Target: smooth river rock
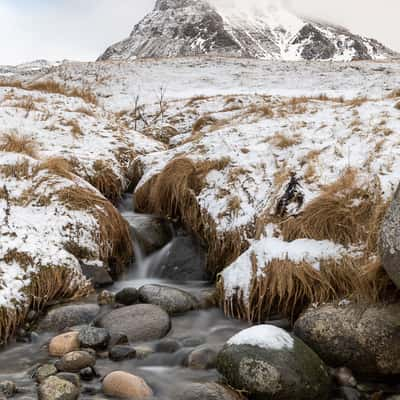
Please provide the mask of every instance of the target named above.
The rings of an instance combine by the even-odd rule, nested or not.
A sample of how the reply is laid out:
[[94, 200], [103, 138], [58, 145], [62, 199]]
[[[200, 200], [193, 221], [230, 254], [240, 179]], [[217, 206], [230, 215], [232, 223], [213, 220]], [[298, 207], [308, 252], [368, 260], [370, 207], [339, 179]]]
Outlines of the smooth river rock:
[[248, 391], [251, 399], [264, 400], [270, 399], [289, 400], [326, 400], [330, 397], [331, 383], [327, 369], [322, 360], [306, 345], [301, 341], [280, 328], [265, 325], [261, 325], [244, 330], [230, 339], [219, 354], [217, 360], [217, 369], [225, 378], [230, 386], [236, 389]]
[[79, 350], [80, 346], [79, 333], [75, 331], [74, 332], [70, 332], [56, 336], [50, 341], [49, 346], [49, 355], [56, 357], [60, 357], [64, 355], [73, 351]]
[[65, 355], [59, 360], [56, 362], [56, 366], [59, 371], [64, 372], [78, 372], [85, 368], [94, 366], [96, 362], [96, 358], [92, 355], [85, 351], [75, 351]]
[[121, 333], [126, 335], [131, 342], [149, 341], [163, 338], [169, 332], [171, 325], [170, 318], [166, 311], [156, 305], [148, 304], [139, 304], [114, 310], [100, 318], [97, 322], [98, 325], [108, 330], [111, 335]]
[[106, 349], [110, 341], [110, 335], [107, 330], [103, 328], [99, 328], [91, 326], [87, 326], [79, 329], [79, 340], [81, 348], [90, 348], [96, 350], [102, 350]]
[[139, 289], [139, 297], [142, 302], [157, 305], [164, 309], [167, 312], [172, 315], [186, 312], [199, 307], [199, 304], [196, 298], [190, 294], [182, 290], [166, 286], [158, 285], [145, 285]]
[[152, 389], [149, 387], [143, 379], [134, 375], [121, 371], [115, 371], [106, 376], [103, 381], [103, 391], [106, 395], [111, 396], [118, 398], [128, 399], [135, 400], [143, 400], [152, 397], [153, 395]]
[[350, 304], [346, 306], [326, 305], [316, 308], [309, 308], [297, 321], [294, 327], [295, 334], [316, 351], [325, 362], [334, 367], [345, 366], [351, 369], [354, 374], [375, 377], [379, 375], [387, 376], [400, 374], [400, 304], [386, 305], [375, 305], [363, 306]]
[[386, 214], [381, 229], [379, 243], [379, 251], [384, 268], [389, 276], [399, 289], [400, 287], [400, 186], [396, 190], [394, 197]]
[[44, 318], [39, 322], [38, 329], [41, 331], [49, 331], [60, 332], [68, 328], [79, 325], [90, 324], [96, 317], [100, 310], [99, 306], [95, 304], [72, 304], [68, 305], [56, 307], [49, 310]]

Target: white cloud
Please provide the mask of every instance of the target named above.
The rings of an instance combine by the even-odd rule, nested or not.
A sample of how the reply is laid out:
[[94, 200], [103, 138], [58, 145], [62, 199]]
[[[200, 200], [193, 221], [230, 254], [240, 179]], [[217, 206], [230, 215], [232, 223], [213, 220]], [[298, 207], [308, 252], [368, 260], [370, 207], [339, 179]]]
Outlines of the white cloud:
[[[0, 0], [0, 33], [1, 41], [0, 64], [13, 64], [40, 58], [55, 60], [65, 59], [94, 60], [111, 44], [128, 36], [135, 23], [154, 6], [155, 0], [58, 0], [34, 2], [25, 1]], [[297, 12], [341, 24], [359, 33], [374, 37], [400, 51], [400, 38], [395, 31], [400, 8], [400, 0], [385, 0], [385, 6], [374, 0], [338, 0], [332, 1], [310, 0], [275, 0], [290, 3]], [[274, 0], [217, 0], [246, 4], [257, 5]]]

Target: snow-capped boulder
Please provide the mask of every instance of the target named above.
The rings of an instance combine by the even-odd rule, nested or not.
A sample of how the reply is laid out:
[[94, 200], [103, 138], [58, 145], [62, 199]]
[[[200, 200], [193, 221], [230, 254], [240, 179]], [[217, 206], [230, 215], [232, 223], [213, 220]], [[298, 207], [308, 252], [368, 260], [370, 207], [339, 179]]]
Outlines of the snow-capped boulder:
[[284, 400], [290, 400], [294, 398], [300, 400], [320, 400], [329, 398], [330, 390], [330, 378], [326, 367], [316, 354], [300, 340], [281, 329], [266, 325], [259, 325], [240, 332], [229, 340], [217, 357], [217, 368], [231, 386], [238, 390], [244, 390], [255, 398], [278, 398]]
[[257, 7], [248, 7], [235, 3], [229, 7], [229, 2], [218, 0], [165, 0], [157, 1], [154, 10], [135, 26], [129, 38], [109, 47], [99, 58], [100, 61], [111, 60], [134, 60], [138, 58], [190, 56], [197, 55], [215, 55], [269, 59], [300, 60], [340, 60], [389, 58], [395, 56], [393, 52], [375, 40], [355, 35], [344, 28], [308, 20], [294, 15], [281, 5], [261, 4]]

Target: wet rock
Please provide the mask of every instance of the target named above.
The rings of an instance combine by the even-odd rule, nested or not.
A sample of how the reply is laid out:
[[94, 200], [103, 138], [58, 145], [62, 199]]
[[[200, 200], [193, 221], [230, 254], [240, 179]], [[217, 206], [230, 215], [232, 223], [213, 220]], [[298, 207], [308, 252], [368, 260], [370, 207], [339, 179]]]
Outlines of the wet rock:
[[116, 302], [127, 306], [132, 305], [137, 303], [139, 299], [139, 294], [137, 289], [135, 288], [125, 288], [120, 291], [116, 294], [115, 299]]
[[49, 354], [52, 356], [59, 357], [73, 351], [79, 350], [80, 346], [79, 337], [79, 332], [67, 332], [69, 333], [62, 334], [55, 337], [50, 341], [49, 346]]
[[154, 216], [134, 213], [124, 213], [124, 218], [127, 220], [132, 232], [132, 236], [138, 243], [144, 253], [149, 254], [162, 248], [172, 240], [172, 231], [169, 223], [166, 219]]
[[232, 390], [221, 385], [216, 383], [210, 383], [202, 384], [198, 383], [194, 383], [185, 386], [180, 392], [176, 394], [176, 400], [243, 400], [240, 396]]
[[59, 372], [57, 375], [58, 378], [65, 380], [72, 383], [73, 384], [78, 388], [80, 388], [81, 384], [80, 378], [78, 374], [65, 372]]
[[113, 280], [107, 268], [105, 267], [101, 267], [94, 265], [90, 265], [82, 263], [81, 264], [82, 273], [86, 276], [84, 277], [88, 278], [91, 282], [93, 287], [97, 288], [107, 286], [112, 284]]
[[98, 325], [106, 329], [112, 334], [117, 333], [121, 333], [126, 335], [130, 341], [134, 342], [143, 341], [148, 341], [160, 339], [166, 335], [169, 332], [171, 324], [168, 314], [161, 308], [157, 306], [149, 304], [139, 304], [137, 305], [129, 306], [114, 310], [104, 316], [98, 321]]
[[79, 332], [79, 340], [81, 347], [85, 347], [90, 348], [96, 350], [102, 350], [106, 349], [109, 343], [110, 339], [110, 335], [106, 329], [102, 328], [98, 328], [89, 326], [82, 328]]
[[339, 395], [346, 400], [360, 400], [361, 398], [361, 394], [355, 389], [351, 387], [345, 387], [345, 386], [339, 388]]
[[193, 238], [183, 235], [175, 238], [172, 242], [167, 256], [159, 273], [161, 278], [179, 282], [192, 281], [198, 281], [207, 280], [206, 265], [207, 260], [205, 251], [199, 243]]
[[136, 354], [136, 358], [140, 360], [142, 360], [154, 353], [153, 349], [151, 347], [143, 346], [136, 346], [135, 348]]
[[4, 381], [0, 382], [0, 394], [2, 394], [8, 398], [14, 396], [17, 392], [17, 388], [16, 384], [12, 381]]
[[70, 382], [59, 378], [55, 376], [51, 376], [44, 381], [39, 387], [38, 392], [38, 396], [40, 400], [74, 400], [78, 399], [79, 395], [79, 389], [74, 385]]
[[82, 380], [86, 381], [90, 381], [94, 379], [96, 375], [92, 368], [91, 367], [87, 367], [87, 368], [82, 369], [79, 374], [82, 379]]
[[198, 293], [194, 294], [198, 302], [200, 310], [201, 309], [207, 309], [218, 306], [218, 303], [217, 292], [215, 288], [210, 288], [212, 289], [204, 289], [202, 290]]
[[367, 306], [351, 305], [345, 306], [325, 305], [318, 308], [309, 308], [297, 321], [294, 328], [295, 334], [316, 351], [325, 362], [334, 367], [345, 366], [351, 369], [357, 375], [374, 377], [396, 375], [400, 374], [400, 323], [400, 304]]
[[155, 345], [155, 351], [159, 353], [174, 353], [180, 349], [182, 347], [180, 343], [176, 340], [167, 338], [162, 340]]
[[216, 367], [216, 362], [218, 354], [222, 347], [218, 346], [213, 346], [206, 344], [194, 349], [189, 355], [187, 359], [187, 363], [188, 367], [195, 369], [212, 369]]
[[136, 356], [136, 352], [135, 348], [132, 347], [127, 345], [120, 345], [112, 347], [109, 353], [109, 357], [112, 361], [116, 362], [121, 361], [128, 359], [134, 359]]
[[346, 386], [355, 387], [357, 386], [357, 382], [353, 375], [351, 370], [350, 369], [345, 367], [340, 367], [342, 368], [335, 369], [332, 374], [338, 384], [342, 386]]
[[109, 291], [105, 290], [104, 290], [98, 294], [97, 299], [97, 303], [102, 306], [106, 305], [110, 305], [115, 303], [115, 294]]
[[52, 308], [39, 323], [38, 328], [42, 331], [53, 331], [60, 332], [67, 328], [77, 325], [90, 324], [96, 317], [100, 309], [98, 305], [94, 304], [74, 304]]
[[192, 295], [182, 290], [166, 286], [156, 285], [145, 285], [139, 289], [140, 300], [144, 303], [158, 305], [170, 314], [177, 314], [186, 312], [199, 307], [198, 302]]
[[118, 345], [124, 345], [129, 343], [129, 340], [126, 334], [121, 333], [117, 332], [115, 334], [115, 332], [111, 334], [111, 338], [109, 344], [110, 348], [111, 347]]
[[103, 381], [103, 391], [106, 395], [111, 396], [118, 398], [128, 398], [140, 400], [152, 397], [153, 393], [151, 389], [142, 378], [136, 376], [125, 372], [119, 371], [115, 371], [106, 376]]
[[200, 337], [190, 337], [182, 339], [182, 341], [181, 342], [183, 347], [197, 347], [202, 345], [206, 343], [206, 338], [202, 336], [198, 336]]
[[272, 325], [274, 326], [288, 331], [289, 330], [291, 329], [291, 324], [289, 320], [285, 318], [281, 319], [279, 319], [267, 321], [264, 323], [267, 325]]
[[35, 373], [35, 377], [38, 383], [42, 383], [44, 381], [49, 377], [57, 374], [58, 371], [56, 367], [52, 364], [44, 364], [37, 369]]
[[87, 367], [92, 367], [95, 365], [96, 361], [95, 357], [87, 352], [83, 351], [74, 351], [63, 356], [61, 359], [56, 362], [56, 366], [59, 371], [64, 372], [79, 372], [83, 369]]
[[237, 389], [246, 390], [252, 398], [259, 399], [276, 398], [282, 400], [319, 400], [328, 399], [330, 394], [330, 379], [326, 367], [316, 354], [301, 341], [280, 328], [266, 325], [261, 325], [244, 330], [230, 339], [219, 354], [217, 360], [217, 368], [231, 386]]

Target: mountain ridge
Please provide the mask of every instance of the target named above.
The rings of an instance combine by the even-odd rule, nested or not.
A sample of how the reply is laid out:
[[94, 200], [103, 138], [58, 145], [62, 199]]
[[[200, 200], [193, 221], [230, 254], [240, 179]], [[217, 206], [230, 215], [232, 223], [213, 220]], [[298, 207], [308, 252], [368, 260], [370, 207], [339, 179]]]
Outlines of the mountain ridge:
[[382, 60], [396, 57], [396, 53], [375, 40], [351, 33], [347, 28], [303, 18], [291, 13], [281, 5], [277, 4], [253, 9], [243, 9], [210, 3], [205, 0], [157, 0], [154, 9], [137, 24], [128, 38], [111, 46], [99, 57], [97, 61], [116, 60], [130, 61], [140, 58], [177, 57], [199, 55], [213, 55], [274, 60], [275, 59], [291, 61], [302, 60], [324, 60], [341, 61], [364, 60]]

